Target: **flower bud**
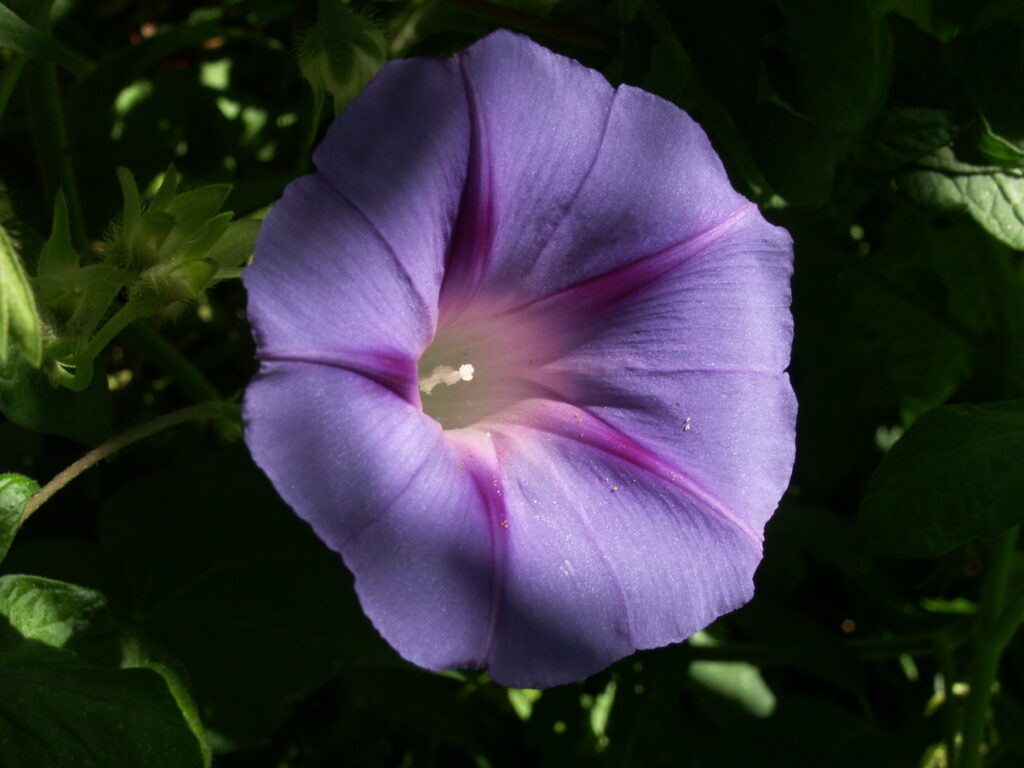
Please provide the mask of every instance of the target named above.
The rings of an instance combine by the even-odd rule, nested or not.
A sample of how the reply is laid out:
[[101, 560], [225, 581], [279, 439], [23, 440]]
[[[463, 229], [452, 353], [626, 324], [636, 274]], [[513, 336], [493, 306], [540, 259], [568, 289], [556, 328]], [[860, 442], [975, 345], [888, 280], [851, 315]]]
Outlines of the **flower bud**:
[[181, 193], [177, 191], [179, 177], [171, 165], [155, 196], [143, 209], [138, 189], [130, 173], [125, 169], [118, 170], [125, 201], [120, 231], [108, 245], [107, 259], [132, 272], [136, 277], [129, 286], [128, 297], [142, 316], [155, 314], [181, 302], [193, 299], [223, 277], [233, 276], [251, 254], [260, 222], [248, 220], [232, 222], [232, 212], [218, 212], [231, 190], [230, 185], [209, 185]]
[[31, 286], [11, 238], [0, 222], [0, 363], [6, 363], [9, 338], [32, 366], [39, 367], [42, 357], [42, 339], [40, 321]]
[[124, 284], [130, 276], [114, 266], [107, 264], [80, 265], [78, 253], [74, 250], [70, 238], [67, 207], [63, 195], [58, 193], [55, 203], [52, 231], [40, 254], [35, 282], [37, 295], [44, 318], [59, 337], [68, 339], [76, 348], [91, 334]]
[[382, 34], [371, 22], [355, 14], [340, 0], [320, 0], [317, 22], [304, 39], [299, 49], [299, 62], [302, 73], [318, 95], [329, 94], [333, 99], [336, 112], [355, 97], [375, 74], [386, 59], [386, 46]]

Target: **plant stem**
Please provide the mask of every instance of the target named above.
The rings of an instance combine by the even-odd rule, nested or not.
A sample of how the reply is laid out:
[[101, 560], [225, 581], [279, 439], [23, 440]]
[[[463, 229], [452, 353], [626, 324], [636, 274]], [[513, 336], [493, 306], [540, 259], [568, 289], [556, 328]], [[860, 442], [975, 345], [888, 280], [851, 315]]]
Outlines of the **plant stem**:
[[116, 336], [133, 322], [141, 316], [133, 304], [129, 303], [121, 307], [91, 338], [82, 354], [83, 358], [91, 360], [100, 354], [103, 350]]
[[[25, 55], [12, 52], [10, 57], [0, 76], [0, 118], [2, 116], [28, 60]], [[43, 26], [49, 13], [50, 2], [40, 2], [33, 17], [27, 18], [28, 23], [37, 28]]]
[[[60, 379], [60, 384], [66, 388], [75, 391], [83, 391], [91, 382], [93, 375], [93, 361], [113, 338], [140, 316], [137, 310], [131, 303], [121, 307], [91, 339], [85, 349], [79, 354], [74, 355], [70, 362], [75, 368], [74, 374], [62, 373]], [[216, 399], [209, 396], [202, 399]]]
[[71, 160], [71, 153], [57, 81], [55, 64], [46, 62], [33, 62], [26, 68], [24, 93], [27, 99], [29, 119], [43, 176], [43, 188], [51, 202], [59, 189], [63, 190], [68, 206], [71, 231], [75, 246], [80, 248], [85, 246], [88, 241], [77, 184]]
[[29, 499], [21, 519], [22, 524], [60, 489], [94, 465], [132, 443], [170, 427], [186, 421], [218, 417], [232, 407], [220, 400], [187, 407], [164, 415], [144, 424], [135, 427], [110, 440], [87, 453], [78, 460], [59, 473]]
[[953, 687], [956, 677], [953, 653], [953, 646], [947, 634], [943, 633], [936, 637], [933, 652], [942, 677], [942, 689], [943, 695], [942, 716], [943, 736], [946, 753], [946, 765], [951, 764], [956, 755], [956, 713], [954, 707], [954, 700]]
[[190, 361], [175, 347], [156, 331], [144, 322], [130, 326], [126, 334], [127, 339], [144, 350], [147, 358], [164, 371], [172, 376], [184, 395], [195, 402], [202, 402], [210, 400], [221, 400], [222, 396], [216, 386]]
[[1007, 587], [1007, 579], [1020, 526], [1015, 526], [993, 540], [989, 563], [982, 591], [977, 623], [974, 650], [969, 677], [969, 688], [958, 764], [959, 768], [975, 768], [980, 764], [984, 732], [992, 690], [1002, 652], [1019, 623], [1020, 612], [1018, 608], [1016, 624], [1010, 612], [1002, 614], [1001, 610]]
[[5, 67], [0, 75], [0, 117], [2, 117], [11, 96], [24, 69], [27, 59], [24, 55], [18, 54], [12, 54]]

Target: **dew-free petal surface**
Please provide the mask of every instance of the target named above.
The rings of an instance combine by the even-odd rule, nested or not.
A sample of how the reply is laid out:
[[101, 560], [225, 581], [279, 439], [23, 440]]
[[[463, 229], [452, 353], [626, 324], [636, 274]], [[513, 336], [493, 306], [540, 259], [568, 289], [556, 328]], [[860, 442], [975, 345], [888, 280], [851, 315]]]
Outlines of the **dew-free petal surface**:
[[[658, 97], [627, 85], [615, 90], [597, 73], [538, 46], [526, 46], [518, 36], [498, 32], [467, 50], [461, 60], [469, 91], [480, 160], [471, 164], [466, 207], [479, 223], [474, 242], [455, 266], [459, 280], [449, 278], [461, 294], [476, 289], [497, 305], [539, 298], [583, 279], [599, 275], [688, 240], [726, 218], [748, 202], [730, 187], [722, 165], [701, 128], [686, 114]], [[466, 274], [473, 272], [475, 286], [467, 286]]]
[[319, 173], [294, 181], [266, 219], [257, 244], [258, 257], [243, 276], [250, 299], [250, 318], [263, 358], [331, 360], [364, 372], [379, 368], [382, 375], [393, 379], [402, 368], [408, 380], [415, 376], [415, 361], [434, 333], [447, 244], [458, 212], [467, 161], [469, 118], [462, 78], [454, 61], [437, 60], [390, 62], [333, 124], [313, 157]]
[[287, 362], [266, 363], [246, 393], [247, 443], [257, 464], [265, 470], [284, 500], [309, 522], [326, 544], [342, 554], [355, 576], [357, 592], [366, 613], [380, 632], [409, 660], [432, 669], [479, 665], [485, 648], [493, 600], [492, 526], [472, 475], [462, 469], [456, 449], [437, 424], [392, 391], [360, 375], [327, 365]]
[[425, 300], [377, 233], [355, 209], [337, 195], [321, 176], [308, 176], [292, 183], [267, 217], [257, 243], [258, 260], [243, 273], [250, 300], [249, 316], [257, 337], [261, 357], [312, 355], [316, 356], [399, 352], [413, 360], [434, 330]]

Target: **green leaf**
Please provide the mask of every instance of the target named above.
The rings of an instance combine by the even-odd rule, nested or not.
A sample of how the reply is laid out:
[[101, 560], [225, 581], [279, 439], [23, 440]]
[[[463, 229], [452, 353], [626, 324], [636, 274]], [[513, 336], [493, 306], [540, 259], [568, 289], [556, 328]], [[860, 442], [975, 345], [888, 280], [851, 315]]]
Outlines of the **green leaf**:
[[872, 476], [860, 509], [859, 534], [867, 546], [877, 554], [910, 557], [937, 557], [966, 542], [994, 536], [1024, 519], [1024, 400], [978, 405], [955, 405], [934, 409], [919, 419], [895, 445]]
[[924, 32], [943, 42], [947, 42], [955, 37], [959, 30], [958, 26], [953, 22], [941, 16], [934, 7], [932, 0], [881, 0], [880, 5], [883, 12], [902, 16], [913, 23]]
[[169, 665], [150, 652], [138, 637], [121, 629], [109, 616], [101, 593], [74, 585], [33, 576], [11, 575], [0, 577], [0, 727], [0, 739], [6, 756], [17, 756], [18, 765], [75, 766], [85, 768], [190, 768], [210, 765], [210, 758], [184, 685]]
[[688, 80], [693, 76], [693, 63], [677, 37], [662, 37], [653, 44], [650, 53], [650, 66], [643, 83], [644, 89], [670, 100], [677, 98], [681, 93]]
[[981, 129], [978, 134], [975, 147], [986, 157], [998, 165], [1013, 168], [1018, 168], [1024, 165], [1024, 151], [1006, 139], [994, 132], [987, 122], [983, 120]]
[[280, 499], [243, 450], [231, 448], [200, 463], [140, 479], [116, 494], [101, 510], [98, 527], [101, 544], [123, 568], [132, 589], [131, 612], [145, 633], [183, 662], [190, 671], [199, 710], [217, 749], [238, 749], [258, 743], [281, 722], [292, 702], [322, 684], [339, 665], [396, 660], [358, 609], [350, 577], [339, 556], [325, 547]]
[[822, 3], [811, 0], [779, 0], [778, 5], [785, 18], [785, 30], [779, 41], [778, 53], [790, 66], [779, 66], [762, 78], [760, 100], [751, 129], [757, 161], [774, 188], [789, 202], [803, 206], [819, 206], [830, 198], [836, 166], [851, 151], [865, 127], [883, 105], [889, 84], [891, 61], [891, 42], [885, 21], [873, 3], [850, 0]]
[[895, 170], [916, 161], [954, 140], [959, 132], [959, 125], [953, 114], [944, 110], [924, 108], [898, 107], [883, 112], [875, 122], [865, 143], [858, 154], [860, 162], [869, 167], [880, 170]]
[[13, 540], [20, 526], [24, 509], [30, 497], [37, 491], [39, 487], [37, 482], [23, 475], [12, 473], [0, 474], [0, 562], [4, 559]]
[[30, 58], [54, 62], [79, 75], [89, 74], [94, 68], [93, 64], [87, 59], [43, 32], [33, 27], [22, 19], [3, 3], [0, 3], [0, 47], [5, 47]]
[[42, 360], [42, 334], [39, 315], [32, 288], [11, 239], [2, 225], [0, 225], [0, 363], [6, 362], [9, 337], [13, 336], [14, 344], [33, 367], [39, 367]]
[[[976, 400], [991, 400], [1013, 397], [998, 388], [1008, 372], [1002, 363], [998, 340], [1004, 336], [1003, 325], [1013, 318], [1011, 306], [1024, 300], [1019, 281], [1012, 278], [1014, 253], [966, 219], [953, 222], [939, 221], [913, 205], [892, 205], [887, 221], [878, 223], [866, 240], [870, 251], [854, 261], [845, 282], [852, 301], [850, 309], [862, 366], [871, 369], [862, 376], [876, 378], [879, 384], [872, 386], [881, 408], [901, 413], [904, 427], [924, 411], [946, 403], [961, 387], [970, 386], [972, 379], [987, 382], [986, 390], [970, 396]], [[993, 286], [1000, 286], [1000, 302], [994, 301]]]
[[43, 373], [32, 368], [18, 355], [0, 367], [0, 413], [19, 426], [33, 431], [67, 438], [89, 445], [96, 445], [111, 436], [111, 410], [110, 397], [101, 359], [97, 360], [96, 373], [86, 390], [76, 393], [63, 388], [55, 388]]
[[971, 165], [958, 160], [951, 147], [943, 147], [919, 163], [917, 168], [902, 175], [897, 183], [910, 197], [939, 210], [967, 213], [990, 234], [1015, 249], [1024, 249], [1024, 169], [1011, 169], [994, 166]]
[[[775, 711], [776, 697], [764, 680], [757, 667], [749, 663], [736, 661], [695, 661], [690, 664], [688, 672], [690, 679], [700, 687], [733, 704], [753, 717], [768, 717]], [[717, 644], [707, 632], [701, 631], [689, 639], [690, 644], [698, 646], [713, 646]]]

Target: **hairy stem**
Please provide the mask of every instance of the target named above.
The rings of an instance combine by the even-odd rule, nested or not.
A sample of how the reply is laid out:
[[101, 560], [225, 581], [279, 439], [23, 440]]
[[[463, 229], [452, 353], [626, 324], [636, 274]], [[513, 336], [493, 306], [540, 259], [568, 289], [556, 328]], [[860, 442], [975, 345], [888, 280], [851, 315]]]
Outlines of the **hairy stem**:
[[214, 418], [227, 412], [232, 406], [220, 401], [215, 401], [187, 407], [164, 415], [144, 424], [135, 427], [115, 437], [87, 453], [58, 474], [31, 497], [26, 506], [21, 519], [22, 524], [40, 507], [62, 488], [90, 468], [130, 444], [170, 427], [187, 421]]
[[975, 768], [980, 765], [984, 733], [992, 690], [1002, 652], [1020, 622], [1018, 611], [1015, 624], [1009, 612], [1002, 612], [1011, 562], [1020, 526], [1015, 526], [994, 539], [982, 594], [976, 628], [976, 635], [969, 677], [969, 688], [958, 763], [959, 768]]

